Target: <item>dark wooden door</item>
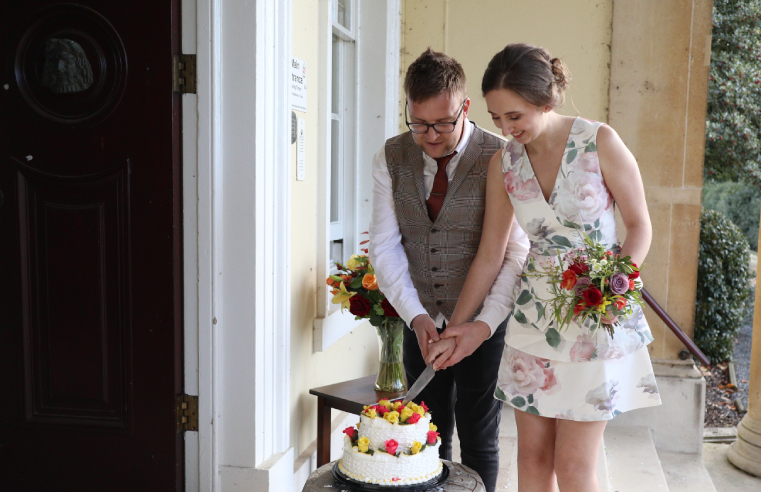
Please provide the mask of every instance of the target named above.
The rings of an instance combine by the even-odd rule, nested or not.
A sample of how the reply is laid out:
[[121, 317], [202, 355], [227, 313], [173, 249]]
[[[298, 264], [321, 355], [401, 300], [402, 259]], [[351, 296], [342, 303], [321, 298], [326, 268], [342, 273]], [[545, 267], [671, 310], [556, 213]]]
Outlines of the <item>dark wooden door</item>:
[[183, 435], [176, 432], [175, 398], [182, 390], [181, 187], [178, 95], [172, 92], [172, 56], [179, 48], [179, 0], [77, 0], [77, 4], [40, 0], [0, 0], [0, 53], [3, 58], [0, 85], [0, 481], [1, 491], [164, 491], [184, 489]]

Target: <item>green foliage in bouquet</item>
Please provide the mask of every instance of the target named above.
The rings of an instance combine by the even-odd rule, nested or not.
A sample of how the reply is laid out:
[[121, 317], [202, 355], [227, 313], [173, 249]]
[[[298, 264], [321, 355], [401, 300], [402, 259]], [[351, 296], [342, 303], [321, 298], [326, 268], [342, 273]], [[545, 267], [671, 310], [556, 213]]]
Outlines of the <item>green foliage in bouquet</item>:
[[750, 292], [748, 286], [750, 277], [748, 243], [739, 228], [720, 212], [702, 209], [698, 269], [694, 342], [711, 359], [712, 364], [729, 360], [734, 350], [734, 343], [742, 324]]
[[761, 0], [714, 0], [711, 63], [709, 79], [704, 173], [707, 177], [719, 180], [744, 180], [757, 186], [761, 183]]

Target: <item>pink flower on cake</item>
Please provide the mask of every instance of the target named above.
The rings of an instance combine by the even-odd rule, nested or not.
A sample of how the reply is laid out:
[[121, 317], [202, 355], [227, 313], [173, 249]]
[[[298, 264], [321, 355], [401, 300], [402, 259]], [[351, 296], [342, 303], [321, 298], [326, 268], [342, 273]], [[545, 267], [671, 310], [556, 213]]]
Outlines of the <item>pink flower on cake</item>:
[[396, 454], [398, 446], [398, 442], [396, 440], [392, 439], [390, 440], [385, 441], [385, 448], [387, 453], [394, 455]]
[[570, 350], [570, 357], [572, 362], [585, 361], [590, 361], [596, 349], [595, 343], [592, 340], [587, 334], [577, 336], [577, 341]]
[[352, 427], [347, 427], [343, 432], [353, 440], [356, 439], [357, 434], [357, 430]]
[[435, 444], [440, 433], [432, 431], [427, 432], [427, 444]]
[[528, 200], [536, 198], [540, 195], [541, 191], [535, 179], [531, 179], [524, 181], [514, 167], [503, 175], [505, 186], [508, 193], [519, 200]]
[[414, 413], [405, 421], [410, 424], [415, 424], [419, 421], [421, 417], [419, 413]]
[[429, 411], [429, 409], [426, 405], [424, 401], [421, 401], [420, 405], [419, 406], [423, 408], [426, 413], [430, 412]]

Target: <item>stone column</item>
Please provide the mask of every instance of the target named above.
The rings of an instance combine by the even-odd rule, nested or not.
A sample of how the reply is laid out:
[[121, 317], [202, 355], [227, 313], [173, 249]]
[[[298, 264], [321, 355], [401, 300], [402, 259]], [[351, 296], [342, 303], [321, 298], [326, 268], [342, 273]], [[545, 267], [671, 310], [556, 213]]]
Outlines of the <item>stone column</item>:
[[737, 433], [737, 439], [730, 447], [727, 454], [729, 461], [739, 468], [761, 478], [761, 285], [757, 285], [754, 308], [753, 335], [751, 354], [751, 363], [748, 402], [748, 411], [738, 426]]

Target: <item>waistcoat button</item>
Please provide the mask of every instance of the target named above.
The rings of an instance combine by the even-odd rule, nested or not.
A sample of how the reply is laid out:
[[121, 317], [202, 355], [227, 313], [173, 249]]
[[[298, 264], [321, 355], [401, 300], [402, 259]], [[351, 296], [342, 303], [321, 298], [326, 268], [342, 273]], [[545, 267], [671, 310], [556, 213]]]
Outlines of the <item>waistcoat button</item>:
[[439, 270], [438, 269], [437, 267], [433, 267], [432, 266], [431, 271], [435, 272]]
[[432, 233], [437, 233], [438, 231], [438, 229], [436, 228], [434, 228], [432, 229], [431, 230]]
[[437, 251], [437, 249], [435, 248], [433, 248], [429, 251], [432, 253], [436, 253]]
[[434, 288], [438, 288], [442, 287], [442, 284], [437, 284], [439, 283], [435, 284], [434, 283]]
[[442, 305], [443, 303], [443, 301], [439, 300], [440, 301], [436, 301], [437, 306], [438, 305]]

